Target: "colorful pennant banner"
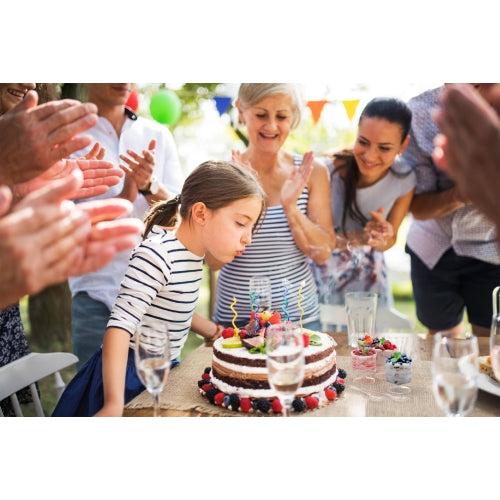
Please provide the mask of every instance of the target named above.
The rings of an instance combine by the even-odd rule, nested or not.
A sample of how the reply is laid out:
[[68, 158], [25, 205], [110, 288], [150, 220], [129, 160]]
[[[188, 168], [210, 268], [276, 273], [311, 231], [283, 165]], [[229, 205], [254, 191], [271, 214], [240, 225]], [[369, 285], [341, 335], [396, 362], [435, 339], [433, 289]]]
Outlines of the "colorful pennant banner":
[[[324, 106], [333, 101], [323, 100], [310, 100], [305, 102], [311, 111], [313, 122], [316, 125], [320, 119]], [[232, 98], [227, 96], [216, 96], [218, 95], [212, 97], [216, 106], [216, 109], [221, 117], [230, 107], [232, 102]], [[354, 100], [342, 100], [348, 118], [351, 122], [355, 114], [357, 107], [360, 101], [358, 98]]]

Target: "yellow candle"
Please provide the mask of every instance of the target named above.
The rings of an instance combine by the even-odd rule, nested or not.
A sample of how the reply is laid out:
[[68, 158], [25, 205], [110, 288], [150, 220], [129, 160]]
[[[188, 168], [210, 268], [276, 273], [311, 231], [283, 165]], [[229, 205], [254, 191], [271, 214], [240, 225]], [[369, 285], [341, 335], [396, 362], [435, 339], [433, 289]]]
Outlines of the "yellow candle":
[[234, 331], [234, 335], [235, 337], [239, 337], [239, 330], [236, 326], [235, 322], [238, 316], [238, 314], [234, 307], [237, 302], [237, 298], [233, 297], [233, 301], [230, 307], [234, 314], [232, 322], [233, 327]]

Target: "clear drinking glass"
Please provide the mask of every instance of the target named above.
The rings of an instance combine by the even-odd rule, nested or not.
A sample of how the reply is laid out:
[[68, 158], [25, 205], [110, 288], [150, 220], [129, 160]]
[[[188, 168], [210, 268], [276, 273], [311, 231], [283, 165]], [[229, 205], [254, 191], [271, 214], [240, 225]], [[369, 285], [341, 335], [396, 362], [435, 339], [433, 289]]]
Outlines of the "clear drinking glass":
[[264, 310], [271, 310], [272, 302], [271, 282], [269, 277], [265, 276], [252, 276], [249, 281], [249, 291], [252, 302], [251, 306], [256, 312], [260, 312]]
[[135, 336], [135, 363], [138, 376], [148, 391], [153, 396], [154, 404], [154, 417], [160, 416], [160, 411], [159, 396], [163, 389], [167, 379], [170, 369], [170, 354], [168, 328], [165, 322], [155, 322], [142, 319], [143, 320], [137, 328]]
[[304, 349], [302, 331], [299, 326], [287, 320], [286, 322], [269, 326], [266, 335], [266, 359], [268, 375], [268, 380], [271, 387], [277, 394], [283, 406], [283, 415], [288, 416], [296, 393], [302, 384], [304, 376]]
[[496, 379], [500, 381], [500, 314], [493, 315], [492, 321], [490, 337], [490, 353], [492, 368]]
[[364, 338], [365, 334], [373, 337], [375, 331], [375, 327], [377, 306], [378, 294], [373, 292], [349, 292], [345, 294], [345, 307], [347, 316], [348, 338], [348, 344], [352, 347], [358, 347], [357, 342], [358, 338]]
[[478, 388], [479, 360], [479, 353], [477, 337], [470, 334], [459, 338], [448, 332], [439, 332], [435, 334], [432, 359], [432, 375], [434, 396], [439, 406], [447, 416], [458, 417], [467, 415], [473, 407], [477, 398]]

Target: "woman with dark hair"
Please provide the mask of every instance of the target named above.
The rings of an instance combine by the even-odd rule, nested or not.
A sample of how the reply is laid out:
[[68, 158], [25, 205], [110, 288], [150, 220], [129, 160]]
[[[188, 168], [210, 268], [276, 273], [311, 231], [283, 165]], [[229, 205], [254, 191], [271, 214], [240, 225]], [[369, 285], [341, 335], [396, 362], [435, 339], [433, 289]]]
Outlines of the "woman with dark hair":
[[379, 293], [379, 303], [391, 307], [393, 303], [383, 252], [395, 245], [399, 228], [409, 209], [415, 184], [415, 175], [399, 158], [410, 141], [409, 132], [412, 114], [407, 105], [399, 99], [382, 97], [371, 100], [364, 109], [359, 120], [357, 137], [353, 149], [345, 149], [324, 159], [331, 173], [331, 205], [337, 240], [337, 247], [332, 253], [327, 263], [322, 265], [311, 263], [319, 289], [321, 302], [344, 304], [344, 293], [351, 291], [370, 291]]

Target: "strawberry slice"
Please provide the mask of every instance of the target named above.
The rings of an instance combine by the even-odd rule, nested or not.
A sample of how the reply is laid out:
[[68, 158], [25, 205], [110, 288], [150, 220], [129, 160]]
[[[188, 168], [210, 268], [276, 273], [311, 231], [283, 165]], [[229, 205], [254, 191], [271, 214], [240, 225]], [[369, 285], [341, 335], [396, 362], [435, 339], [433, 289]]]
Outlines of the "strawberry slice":
[[304, 348], [308, 347], [310, 343], [310, 337], [308, 333], [303, 333], [303, 340]]
[[224, 339], [230, 338], [230, 337], [234, 336], [234, 330], [232, 327], [228, 327], [224, 329], [221, 334]]
[[269, 317], [268, 322], [271, 324], [277, 324], [281, 323], [281, 317], [280, 313], [276, 311]]

